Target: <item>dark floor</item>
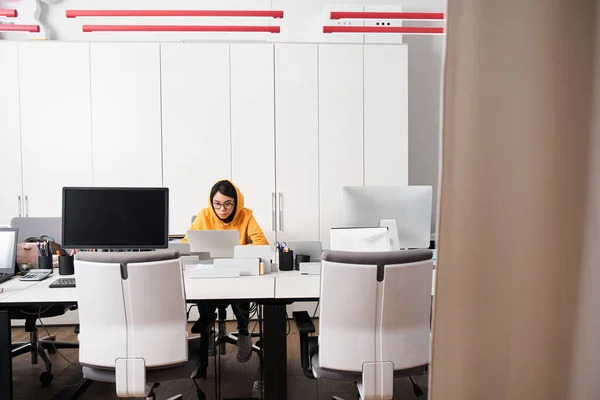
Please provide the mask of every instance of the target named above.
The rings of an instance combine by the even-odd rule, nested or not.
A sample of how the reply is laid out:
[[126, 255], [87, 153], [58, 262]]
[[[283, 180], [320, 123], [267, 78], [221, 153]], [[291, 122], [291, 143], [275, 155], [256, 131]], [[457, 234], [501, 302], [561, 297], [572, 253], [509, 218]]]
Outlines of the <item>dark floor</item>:
[[[24, 355], [13, 359], [14, 400], [34, 400], [48, 399], [68, 385], [76, 384], [81, 370], [77, 361], [79, 350], [60, 350], [60, 354], [49, 355], [53, 365], [54, 382], [46, 387], [41, 386], [39, 376], [44, 370], [43, 361], [36, 365], [31, 365], [29, 355]], [[299, 336], [292, 325], [287, 341], [288, 357], [288, 400], [308, 400], [331, 399], [334, 395], [349, 400], [356, 399], [353, 383], [307, 379], [302, 373], [299, 360]], [[237, 363], [236, 348], [228, 345], [228, 353], [221, 357], [222, 376], [221, 387], [221, 397], [225, 399], [232, 397], [252, 397], [253, 382], [260, 376], [258, 359], [256, 355], [248, 362], [244, 364]], [[180, 380], [162, 383], [156, 390], [157, 400], [167, 399], [176, 394], [185, 394], [184, 399], [189, 400], [196, 399], [196, 390], [191, 380]], [[79, 399], [87, 400], [98, 399], [117, 399], [114, 384], [94, 382]], [[406, 378], [395, 381], [394, 399], [415, 399], [410, 381]], [[214, 366], [211, 359], [208, 377], [197, 381], [209, 399], [214, 399]], [[77, 341], [72, 327], [66, 326], [47, 327], [51, 334], [56, 334], [58, 341]], [[13, 341], [23, 341], [29, 339], [23, 328], [12, 328]], [[417, 382], [426, 394], [419, 399], [427, 399], [427, 375], [416, 377]], [[40, 329], [40, 337], [47, 334], [44, 330]], [[233, 329], [235, 324], [229, 323], [228, 330]]]

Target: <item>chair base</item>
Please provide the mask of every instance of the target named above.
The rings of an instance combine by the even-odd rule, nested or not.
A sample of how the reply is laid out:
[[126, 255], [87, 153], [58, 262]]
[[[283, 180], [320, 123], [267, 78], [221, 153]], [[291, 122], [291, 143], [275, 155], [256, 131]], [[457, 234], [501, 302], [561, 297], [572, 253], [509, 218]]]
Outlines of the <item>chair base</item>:
[[54, 354], [57, 349], [68, 349], [79, 348], [79, 343], [56, 342], [55, 334], [38, 339], [38, 331], [34, 322], [26, 321], [26, 330], [30, 335], [30, 340], [26, 342], [16, 342], [11, 345], [12, 350], [10, 355], [14, 358], [27, 353], [31, 353], [31, 362], [34, 366], [38, 364], [38, 358], [41, 358], [45, 365], [46, 371], [41, 373], [39, 378], [42, 385], [48, 385], [52, 382], [54, 377], [52, 373], [52, 365], [47, 354]]
[[[197, 389], [197, 396], [198, 400], [207, 400], [207, 397], [204, 393], [199, 387], [197, 383], [194, 379], [192, 379]], [[155, 383], [150, 390], [150, 391], [146, 397], [146, 400], [155, 400], [156, 398], [154, 391], [155, 388], [159, 386], [159, 383]], [[165, 400], [183, 400], [183, 397], [184, 398], [182, 394], [177, 394]]]

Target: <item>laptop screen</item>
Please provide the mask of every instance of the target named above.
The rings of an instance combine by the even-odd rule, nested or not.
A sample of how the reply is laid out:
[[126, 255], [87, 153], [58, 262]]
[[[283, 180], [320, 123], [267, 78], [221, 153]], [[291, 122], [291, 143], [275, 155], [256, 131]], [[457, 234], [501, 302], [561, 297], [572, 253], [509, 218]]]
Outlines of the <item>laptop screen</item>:
[[17, 240], [18, 230], [13, 228], [0, 228], [0, 273], [8, 274], [12, 275], [15, 271]]

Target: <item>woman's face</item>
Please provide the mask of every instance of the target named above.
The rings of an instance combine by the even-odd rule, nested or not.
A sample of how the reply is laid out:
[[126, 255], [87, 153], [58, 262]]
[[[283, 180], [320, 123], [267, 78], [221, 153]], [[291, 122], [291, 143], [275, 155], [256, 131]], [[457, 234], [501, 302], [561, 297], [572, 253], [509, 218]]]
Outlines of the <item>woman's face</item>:
[[217, 215], [222, 219], [226, 219], [233, 213], [234, 205], [234, 199], [219, 192], [217, 192], [213, 197], [212, 201], [213, 207]]

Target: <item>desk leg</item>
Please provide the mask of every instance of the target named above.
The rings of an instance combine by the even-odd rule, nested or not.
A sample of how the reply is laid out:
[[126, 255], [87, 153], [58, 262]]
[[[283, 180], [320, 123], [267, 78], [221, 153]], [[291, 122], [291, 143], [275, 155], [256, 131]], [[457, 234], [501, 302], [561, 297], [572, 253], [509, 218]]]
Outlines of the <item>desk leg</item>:
[[13, 398], [12, 370], [11, 329], [11, 322], [7, 311], [0, 311], [0, 399], [12, 400]]
[[287, 328], [286, 321], [286, 304], [265, 304], [263, 308], [264, 313], [264, 388], [265, 400], [287, 400], [287, 355], [286, 332]]

